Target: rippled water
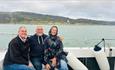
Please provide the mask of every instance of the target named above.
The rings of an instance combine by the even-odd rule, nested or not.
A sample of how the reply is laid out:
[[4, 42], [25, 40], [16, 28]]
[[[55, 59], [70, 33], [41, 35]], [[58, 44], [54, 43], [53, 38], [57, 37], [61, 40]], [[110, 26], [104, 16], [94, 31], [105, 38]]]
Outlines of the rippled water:
[[[57, 25], [59, 29], [59, 35], [63, 36], [64, 38], [63, 42], [65, 47], [94, 47], [94, 45], [98, 43], [102, 38], [109, 39], [115, 39], [115, 26], [106, 26], [90, 25]], [[12, 38], [16, 36], [15, 34], [17, 34], [18, 27], [22, 26], [22, 25], [26, 26], [28, 30], [28, 34], [33, 35], [35, 33], [35, 29], [37, 25], [32, 25], [16, 24], [0, 24], [0, 49], [7, 48], [9, 42]], [[106, 45], [109, 46], [115, 46], [115, 40], [106, 40]], [[43, 25], [44, 29], [45, 29], [45, 33], [47, 34], [49, 30], [52, 25]]]

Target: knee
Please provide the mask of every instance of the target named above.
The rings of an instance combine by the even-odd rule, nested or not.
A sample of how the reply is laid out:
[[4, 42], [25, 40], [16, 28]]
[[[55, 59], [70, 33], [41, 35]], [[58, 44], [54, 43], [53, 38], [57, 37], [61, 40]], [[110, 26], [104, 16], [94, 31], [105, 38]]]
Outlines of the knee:
[[34, 67], [41, 67], [42, 65], [42, 63], [40, 61], [34, 60], [32, 61], [31, 61]]
[[42, 63], [36, 62], [34, 63], [33, 64], [33, 65], [39, 67], [37, 66], [41, 67], [42, 65]]
[[68, 67], [66, 61], [62, 60], [60, 60], [60, 66], [59, 70], [68, 70]]
[[35, 62], [31, 64], [33, 64], [33, 65], [36, 70], [42, 70], [42, 63], [40, 62]]

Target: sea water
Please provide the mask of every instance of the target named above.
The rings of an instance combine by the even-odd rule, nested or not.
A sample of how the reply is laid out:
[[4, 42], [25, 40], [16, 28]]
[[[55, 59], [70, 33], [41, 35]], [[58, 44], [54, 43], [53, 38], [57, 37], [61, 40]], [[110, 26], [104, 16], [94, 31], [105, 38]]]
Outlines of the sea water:
[[[64, 47], [82, 47], [80, 48], [85, 47], [93, 47], [100, 41], [101, 41], [102, 38], [106, 39], [110, 39], [109, 40], [105, 40], [106, 44], [106, 46], [110, 47], [113, 46], [111, 47], [115, 46], [115, 26], [101, 25], [57, 25], [59, 29], [59, 31], [58, 35], [63, 37], [64, 38], [63, 41]], [[18, 32], [18, 28], [21, 26], [26, 26], [28, 31], [28, 35], [32, 35], [35, 34], [35, 30], [37, 25], [33, 25], [21, 24], [0, 24], [0, 49], [6, 49], [8, 46], [8, 42], [9, 44], [10, 40], [16, 36]], [[48, 32], [52, 25], [42, 25], [44, 28], [44, 33], [47, 34], [48, 34]]]

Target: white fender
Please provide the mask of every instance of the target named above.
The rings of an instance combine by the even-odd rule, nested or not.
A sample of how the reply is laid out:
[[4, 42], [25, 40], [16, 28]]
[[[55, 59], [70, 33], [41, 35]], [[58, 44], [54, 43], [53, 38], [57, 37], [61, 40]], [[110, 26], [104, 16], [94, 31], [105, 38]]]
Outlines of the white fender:
[[0, 70], [2, 70], [2, 66], [3, 60], [0, 60]]
[[100, 68], [100, 70], [110, 70], [110, 68], [108, 60], [106, 55], [104, 51], [102, 49], [98, 51], [95, 51], [94, 49], [94, 55]]
[[71, 67], [73, 70], [88, 70], [88, 68], [81, 62], [80, 61], [80, 60], [75, 57], [70, 51], [67, 56], [68, 63]]

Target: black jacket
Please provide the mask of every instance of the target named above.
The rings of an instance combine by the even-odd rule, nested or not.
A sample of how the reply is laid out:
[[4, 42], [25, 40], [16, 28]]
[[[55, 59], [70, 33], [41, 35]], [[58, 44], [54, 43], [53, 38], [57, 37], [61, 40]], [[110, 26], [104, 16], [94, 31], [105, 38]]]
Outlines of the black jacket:
[[27, 41], [24, 43], [19, 37], [18, 35], [17, 37], [16, 37], [10, 41], [9, 45], [8, 46], [8, 51], [6, 53], [4, 60], [3, 65], [18, 64], [23, 64], [28, 65], [29, 63], [29, 43], [27, 38]]
[[45, 40], [45, 54], [44, 52], [45, 56], [44, 54], [44, 60], [45, 62], [50, 64], [50, 59], [55, 58], [53, 57], [57, 57], [58, 61], [59, 60], [61, 59], [66, 60], [65, 52], [63, 50], [63, 44], [59, 37], [57, 36], [48, 36]]
[[29, 38], [30, 44], [30, 58], [38, 57], [37, 58], [43, 57], [44, 53], [44, 39], [48, 36], [44, 34], [42, 36], [42, 42], [43, 40], [42, 44], [39, 43], [40, 39], [38, 42], [38, 37], [40, 36], [38, 36], [35, 34]]

